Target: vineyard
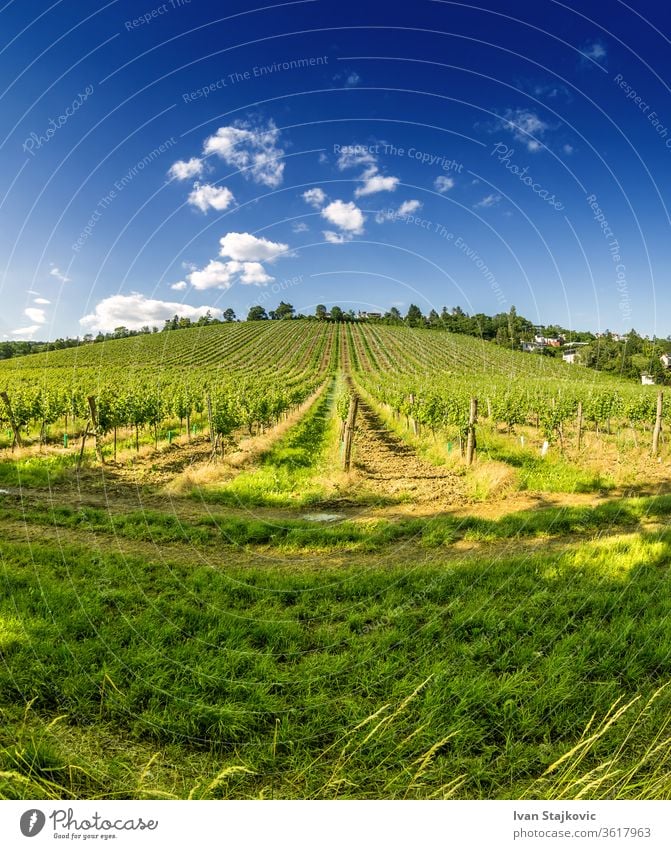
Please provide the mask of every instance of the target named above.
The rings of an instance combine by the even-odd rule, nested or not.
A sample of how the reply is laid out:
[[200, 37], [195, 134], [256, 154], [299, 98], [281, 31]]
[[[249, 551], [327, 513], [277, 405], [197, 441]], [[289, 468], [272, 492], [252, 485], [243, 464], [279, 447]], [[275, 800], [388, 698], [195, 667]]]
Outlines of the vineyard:
[[656, 388], [439, 330], [302, 320], [229, 323], [135, 336], [0, 362], [0, 798], [667, 798], [671, 795], [668, 720], [671, 712], [671, 620], [668, 597], [671, 555], [670, 403]]
[[[579, 427], [610, 433], [626, 427], [634, 433], [652, 432], [657, 420], [658, 391], [546, 358], [507, 351], [495, 345], [443, 332], [379, 326], [297, 322], [249, 322], [109, 341], [0, 363], [0, 385], [5, 403], [0, 408], [6, 446], [20, 444], [26, 439], [63, 441], [65, 447], [82, 436], [90, 419], [100, 440], [121, 430], [133, 430], [136, 448], [140, 445], [140, 433], [150, 434], [155, 444], [183, 433], [191, 436], [193, 419], [221, 447], [240, 430], [251, 435], [273, 426], [289, 411], [297, 407], [338, 371], [345, 372], [355, 388], [406, 421], [416, 435], [421, 427], [463, 441], [468, 430], [472, 398], [479, 400], [479, 422], [505, 426], [510, 433], [518, 425], [534, 426], [543, 440], [563, 446], [565, 426], [579, 419]], [[662, 408], [660, 422], [671, 422], [671, 404]], [[95, 403], [93, 417], [89, 399]]]

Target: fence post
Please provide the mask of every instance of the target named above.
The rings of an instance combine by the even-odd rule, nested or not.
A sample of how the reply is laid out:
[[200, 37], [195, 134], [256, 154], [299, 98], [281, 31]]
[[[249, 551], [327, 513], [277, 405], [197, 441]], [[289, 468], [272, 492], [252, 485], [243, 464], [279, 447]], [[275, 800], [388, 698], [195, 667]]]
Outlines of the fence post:
[[583, 408], [582, 401], [578, 402], [577, 423], [577, 450], [580, 451], [581, 447], [581, 441], [583, 421]]
[[652, 455], [657, 456], [659, 449], [659, 441], [662, 428], [663, 396], [663, 392], [659, 391], [657, 398], [657, 402], [656, 419], [653, 433], [652, 450]]
[[351, 395], [348, 414], [345, 426], [344, 437], [343, 470], [349, 471], [351, 463], [351, 452], [358, 408], [358, 400], [357, 396]]
[[475, 426], [477, 422], [477, 415], [478, 403], [477, 398], [470, 398], [470, 404], [469, 419], [467, 436], [466, 457], [466, 463], [470, 466], [473, 462], [474, 457], [477, 445], [476, 438]]

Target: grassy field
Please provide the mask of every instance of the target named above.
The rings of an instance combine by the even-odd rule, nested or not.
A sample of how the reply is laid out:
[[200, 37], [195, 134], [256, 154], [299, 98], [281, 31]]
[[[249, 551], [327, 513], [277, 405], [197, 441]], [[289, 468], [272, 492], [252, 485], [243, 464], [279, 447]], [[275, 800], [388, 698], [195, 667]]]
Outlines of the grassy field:
[[[567, 427], [565, 449], [540, 457], [536, 431], [525, 424], [508, 433], [489, 421], [479, 426], [477, 463], [467, 469], [449, 434], [418, 433], [374, 401], [361, 413], [352, 472], [340, 471], [340, 410], [348, 363], [299, 411], [247, 439], [243, 463], [232, 447], [214, 463], [206, 436], [120, 451], [118, 461], [100, 465], [90, 449], [78, 471], [75, 453], [53, 444], [0, 454], [0, 798], [670, 798], [671, 637], [669, 456], [666, 444], [658, 459], [644, 453], [625, 429], [587, 434], [579, 452]], [[58, 353], [57, 369], [64, 370], [76, 351]], [[216, 333], [208, 334], [209, 352], [216, 349]], [[249, 331], [236, 330], [236, 345]]]

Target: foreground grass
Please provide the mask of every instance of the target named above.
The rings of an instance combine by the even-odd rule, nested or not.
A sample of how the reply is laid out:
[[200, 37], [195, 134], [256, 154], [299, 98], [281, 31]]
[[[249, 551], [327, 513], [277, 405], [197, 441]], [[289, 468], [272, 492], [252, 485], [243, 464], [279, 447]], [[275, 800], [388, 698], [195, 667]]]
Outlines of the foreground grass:
[[63, 506], [0, 496], [0, 519], [27, 528], [36, 526], [149, 543], [159, 546], [168, 543], [184, 543], [197, 546], [272, 547], [286, 552], [371, 551], [403, 543], [415, 543], [425, 548], [441, 548], [459, 541], [490, 543], [530, 539], [561, 539], [567, 535], [584, 538], [597, 533], [611, 533], [623, 529], [647, 529], [649, 525], [666, 523], [671, 513], [671, 495], [612, 499], [595, 506], [573, 506], [545, 507], [515, 512], [493, 519], [472, 515], [444, 514], [429, 518], [381, 519], [360, 521], [352, 520], [324, 525], [302, 519], [280, 519], [269, 521], [259, 518], [218, 513], [207, 514], [195, 519], [187, 519], [177, 514], [146, 509], [127, 512], [111, 512], [102, 508]]
[[[423, 560], [421, 548], [402, 548], [380, 564], [355, 553], [331, 568], [307, 558], [299, 571], [260, 556], [258, 566], [238, 565], [232, 551], [225, 570], [92, 552], [90, 546], [1, 543], [0, 612], [0, 794], [6, 798], [192, 795], [199, 797], [406, 797], [457, 796], [466, 798], [607, 796], [668, 798], [671, 793], [665, 732], [671, 710], [671, 696], [663, 684], [671, 679], [671, 601], [668, 594], [671, 530], [658, 533], [635, 532], [525, 556]], [[602, 720], [637, 696], [641, 699], [599, 732]], [[599, 767], [600, 785], [585, 778]]]

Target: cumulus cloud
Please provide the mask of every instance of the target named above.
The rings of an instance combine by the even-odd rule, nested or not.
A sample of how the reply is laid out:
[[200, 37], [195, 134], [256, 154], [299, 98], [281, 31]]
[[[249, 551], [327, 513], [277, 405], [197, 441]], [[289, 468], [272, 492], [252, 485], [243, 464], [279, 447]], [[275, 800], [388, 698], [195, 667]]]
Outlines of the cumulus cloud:
[[446, 193], [454, 187], [455, 183], [454, 179], [448, 176], [440, 175], [435, 179], [434, 184], [434, 188], [440, 193]]
[[341, 230], [346, 231], [354, 235], [362, 233], [365, 219], [361, 210], [352, 202], [345, 202], [337, 199], [320, 211], [322, 216]]
[[367, 146], [354, 144], [341, 147], [337, 163], [339, 170], [345, 170], [349, 168], [358, 167], [362, 165], [377, 165], [376, 157], [370, 152]]
[[272, 261], [288, 251], [289, 245], [282, 243], [274, 242], [245, 233], [230, 232], [220, 239], [220, 255], [226, 257], [243, 262], [248, 261]]
[[200, 158], [193, 157], [187, 161], [181, 160], [174, 163], [169, 169], [168, 174], [171, 178], [182, 181], [188, 179], [199, 176], [203, 173], [204, 163]]
[[257, 262], [244, 262], [242, 265], [242, 272], [240, 278], [241, 284], [254, 285], [266, 285], [276, 279], [268, 274], [261, 263]]
[[302, 197], [305, 201], [307, 203], [316, 209], [320, 209], [326, 201], [326, 193], [320, 187], [314, 187], [302, 193]]
[[562, 149], [565, 155], [570, 155], [573, 153], [574, 149], [572, 145], [567, 143], [568, 144], [564, 144]]
[[176, 291], [182, 291], [186, 290], [187, 286], [187, 283], [183, 280], [182, 280], [170, 285], [170, 288]]
[[41, 327], [38, 325], [29, 326], [15, 329], [16, 330], [11, 331], [11, 335], [25, 338], [32, 337], [35, 333]]
[[410, 215], [418, 210], [422, 207], [422, 203], [419, 201], [414, 199], [403, 202], [399, 207], [397, 211], [397, 215], [402, 216]]
[[511, 132], [516, 140], [524, 144], [530, 152], [538, 152], [542, 146], [541, 140], [549, 127], [535, 112], [522, 108], [520, 109], [507, 109], [501, 118], [498, 128]]
[[195, 289], [200, 290], [215, 288], [226, 290], [232, 287], [237, 282], [247, 285], [265, 285], [275, 279], [266, 273], [266, 270], [260, 262], [242, 262], [235, 260], [224, 262], [212, 260], [202, 269], [192, 271], [188, 276], [189, 281]]
[[33, 324], [40, 325], [44, 324], [46, 320], [45, 310], [40, 308], [25, 308], [24, 313]]
[[34, 303], [40, 305], [48, 305], [52, 302], [47, 299], [40, 297], [36, 297], [38, 298], [34, 298]]
[[294, 222], [292, 225], [292, 231], [297, 234], [309, 231], [309, 227], [306, 223], [301, 221], [302, 222]]
[[342, 244], [348, 242], [352, 240], [352, 235], [347, 233], [338, 233], [334, 231], [326, 230], [328, 231], [323, 231], [323, 235], [326, 242], [333, 244]]
[[212, 306], [193, 307], [187, 304], [151, 299], [135, 291], [129, 295], [115, 295], [104, 299], [96, 305], [94, 312], [81, 318], [80, 325], [92, 332], [111, 332], [117, 327], [124, 326], [132, 330], [140, 330], [143, 326], [160, 324], [176, 314], [196, 320], [209, 310], [213, 316], [221, 317], [222, 311]]
[[375, 219], [377, 223], [383, 223], [387, 221], [392, 221], [400, 217], [406, 217], [412, 214], [421, 208], [423, 204], [419, 201], [414, 199], [403, 202], [396, 210], [391, 209], [383, 210], [376, 213]]
[[383, 191], [395, 191], [400, 179], [392, 176], [382, 176], [378, 171], [377, 166], [372, 166], [363, 172], [361, 178], [364, 182], [363, 186], [357, 188], [354, 193], [355, 197], [365, 196]]
[[70, 282], [70, 278], [60, 271], [58, 267], [54, 266], [50, 270], [49, 274], [57, 279], [63, 283]]
[[188, 197], [188, 203], [204, 212], [211, 208], [220, 211], [224, 211], [233, 203], [234, 199], [233, 193], [227, 187], [218, 187], [208, 184], [203, 184], [195, 183], [193, 189]]
[[481, 199], [481, 200], [474, 204], [474, 208], [490, 208], [498, 204], [501, 199], [501, 195], [497, 194], [489, 194]]
[[228, 164], [240, 170], [247, 179], [274, 188], [278, 187], [283, 181], [284, 163], [282, 159], [285, 151], [277, 144], [280, 132], [271, 118], [265, 126], [247, 121], [238, 121], [231, 125], [219, 128], [215, 134], [206, 139], [203, 150], [205, 154], [216, 154]]

